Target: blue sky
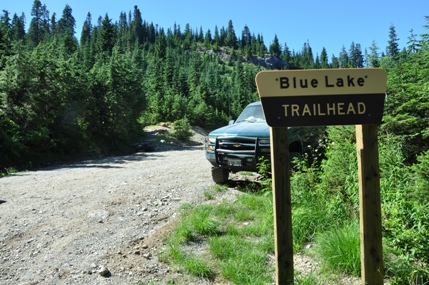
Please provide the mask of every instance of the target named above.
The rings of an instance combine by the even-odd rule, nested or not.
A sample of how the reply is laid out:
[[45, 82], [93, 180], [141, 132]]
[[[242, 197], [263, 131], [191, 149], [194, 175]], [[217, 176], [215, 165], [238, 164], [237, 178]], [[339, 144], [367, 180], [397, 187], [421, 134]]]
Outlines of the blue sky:
[[[165, 29], [174, 27], [174, 23], [181, 26], [182, 32], [187, 22], [193, 30], [202, 28], [205, 33], [209, 28], [213, 36], [215, 27], [226, 27], [231, 19], [236, 33], [239, 37], [246, 24], [252, 33], [262, 35], [267, 46], [271, 44], [276, 34], [282, 47], [286, 43], [290, 50], [300, 51], [305, 42], [309, 42], [314, 54], [319, 54], [324, 46], [331, 60], [332, 53], [337, 57], [343, 46], [349, 51], [352, 42], [360, 44], [363, 52], [375, 41], [381, 52], [387, 45], [390, 25], [394, 24], [401, 49], [406, 45], [411, 29], [418, 35], [429, 32], [423, 26], [427, 24], [425, 16], [429, 16], [429, 0], [388, 0], [361, 0], [357, 1], [321, 0], [294, 1], [288, 0], [259, 1], [251, 0], [242, 1], [234, 0], [203, 1], [189, 0], [184, 1], [176, 0], [153, 0], [149, 1], [137, 0], [103, 0], [41, 0], [42, 4], [46, 5], [51, 15], [56, 12], [57, 20], [61, 17], [65, 5], [69, 3], [76, 21], [76, 37], [79, 38], [83, 23], [89, 11], [92, 16], [92, 21], [95, 25], [99, 16], [103, 16], [107, 13], [114, 23], [118, 20], [121, 11], [126, 12], [133, 11], [135, 4], [140, 8], [143, 19]], [[31, 10], [34, 0], [0, 0], [0, 9], [9, 11], [11, 15], [25, 13], [27, 30], [31, 20]]]

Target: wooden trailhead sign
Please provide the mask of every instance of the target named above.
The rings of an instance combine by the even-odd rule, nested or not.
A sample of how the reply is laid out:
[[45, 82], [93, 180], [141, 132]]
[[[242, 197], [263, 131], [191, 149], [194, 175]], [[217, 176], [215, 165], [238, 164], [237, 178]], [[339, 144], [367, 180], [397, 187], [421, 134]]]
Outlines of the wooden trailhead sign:
[[386, 74], [382, 69], [336, 69], [314, 70], [274, 71], [259, 72], [256, 77], [258, 90], [265, 114], [267, 122], [271, 127], [294, 126], [332, 125], [361, 124], [379, 124], [382, 117], [386, 85]]
[[362, 68], [364, 69], [336, 69], [277, 71], [262, 71], [256, 75], [257, 88], [267, 122], [270, 127], [272, 178], [276, 268], [276, 285], [294, 284], [291, 190], [290, 185], [290, 159], [288, 145], [288, 127], [293, 126], [337, 125], [356, 125], [356, 140], [358, 163], [360, 210], [361, 284], [383, 285], [382, 229], [381, 222], [380, 179], [378, 155], [378, 125], [382, 118], [387, 78], [385, 71], [381, 69]]

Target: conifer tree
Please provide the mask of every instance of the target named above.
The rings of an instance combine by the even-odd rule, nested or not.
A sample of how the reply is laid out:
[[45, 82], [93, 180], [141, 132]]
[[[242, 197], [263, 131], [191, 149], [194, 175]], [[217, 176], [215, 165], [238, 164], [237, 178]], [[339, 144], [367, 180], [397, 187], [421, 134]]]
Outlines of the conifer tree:
[[3, 10], [3, 14], [0, 18], [0, 24], [9, 32], [11, 28], [11, 20], [9, 16], [9, 12], [7, 10]]
[[376, 68], [380, 67], [380, 59], [378, 51], [379, 49], [376, 44], [375, 40], [373, 40], [370, 48], [370, 52], [367, 57], [368, 59], [368, 66], [371, 67]]
[[320, 67], [324, 69], [329, 68], [329, 65], [327, 52], [325, 48], [326, 47], [323, 47], [321, 52], [320, 59]]
[[338, 58], [334, 55], [332, 55], [331, 63], [331, 67], [334, 68], [340, 68], [340, 62]]
[[210, 48], [211, 48], [212, 41], [212, 37], [210, 29], [208, 29], [205, 35], [204, 40], [204, 46], [209, 49]]
[[131, 46], [135, 45], [135, 41], [134, 43], [130, 41], [130, 28], [128, 23], [127, 16], [125, 12], [121, 12], [119, 18], [119, 22], [117, 23], [118, 37], [118, 42], [119, 46], [122, 51], [130, 50]]
[[304, 46], [302, 52], [301, 68], [310, 69], [314, 67], [314, 58], [313, 54], [312, 49], [308, 41], [304, 44]]
[[228, 26], [226, 40], [225, 38], [225, 43], [227, 46], [233, 48], [231, 49], [236, 49], [237, 47], [237, 39], [233, 25], [233, 24], [232, 20], [229, 20]]
[[24, 44], [26, 34], [25, 29], [25, 15], [23, 14], [19, 17], [18, 18], [17, 14], [14, 14], [13, 18], [12, 18], [10, 35], [12, 40], [18, 42], [18, 41], [22, 41]]
[[62, 18], [58, 21], [57, 34], [63, 44], [66, 53], [70, 54], [77, 50], [78, 45], [77, 41], [75, 37], [75, 27], [76, 23], [75, 19], [72, 14], [72, 10], [70, 6], [66, 5], [63, 11]]
[[88, 12], [82, 28], [80, 42], [81, 46], [86, 46], [84, 45], [89, 44], [93, 27], [92, 26], [92, 17], [90, 12]]
[[249, 27], [246, 24], [242, 32], [241, 41], [241, 48], [243, 48], [243, 49], [247, 46], [249, 46], [250, 48], [252, 36], [251, 35]]
[[399, 45], [398, 43], [399, 39], [396, 34], [396, 30], [394, 25], [392, 24], [389, 28], [389, 36], [388, 45], [386, 51], [387, 56], [394, 60], [397, 60], [399, 55]]
[[130, 24], [130, 30], [131, 36], [130, 34], [130, 39], [133, 44], [137, 41], [140, 46], [144, 41], [145, 35], [143, 25], [143, 21], [140, 10], [139, 9], [137, 5], [134, 6], [133, 17], [132, 21]]
[[349, 68], [351, 66], [349, 56], [344, 45], [343, 46], [340, 52], [338, 60], [339, 62], [339, 67], [342, 68]]
[[102, 21], [102, 24], [100, 28], [100, 32], [98, 42], [98, 50], [103, 53], [103, 52], [108, 54], [109, 55], [111, 54], [115, 41], [115, 30], [114, 26], [111, 22], [111, 20], [108, 16], [107, 14], [106, 14]]
[[276, 34], [275, 34], [273, 42], [270, 46], [269, 49], [269, 53], [275, 56], [279, 57], [281, 55], [282, 51], [282, 49]]
[[355, 68], [362, 68], [364, 64], [363, 65], [364, 61], [362, 53], [360, 44], [355, 44], [353, 41], [352, 43], [349, 52], [349, 57], [350, 67]]
[[421, 41], [416, 38], [417, 36], [414, 32], [412, 28], [410, 31], [410, 37], [409, 35], [408, 39], [407, 46], [408, 44], [407, 51], [408, 54], [415, 53], [421, 48]]
[[9, 34], [10, 34], [10, 28], [8, 22], [9, 22], [7, 14], [5, 11], [4, 17], [0, 23], [0, 70], [2, 70], [5, 65], [7, 58], [10, 54], [11, 48], [11, 42]]
[[216, 24], [214, 32], [214, 43], [217, 48], [214, 49], [216, 50], [221, 46], [221, 42], [220, 37], [219, 30]]
[[43, 40], [45, 36], [49, 35], [50, 32], [49, 27], [49, 12], [46, 7], [46, 5], [42, 5], [41, 0], [34, 0], [33, 6], [31, 12], [32, 18], [29, 29], [28, 34], [29, 42], [31, 46], [35, 47]]

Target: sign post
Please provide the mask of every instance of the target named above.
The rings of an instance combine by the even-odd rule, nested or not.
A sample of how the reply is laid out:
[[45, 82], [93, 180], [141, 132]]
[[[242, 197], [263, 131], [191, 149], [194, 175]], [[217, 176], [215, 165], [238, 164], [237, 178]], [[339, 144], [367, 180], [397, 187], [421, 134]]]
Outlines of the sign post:
[[377, 126], [381, 121], [383, 111], [387, 77], [385, 72], [381, 69], [364, 69], [335, 69], [279, 71], [264, 71], [257, 74], [256, 79], [259, 94], [267, 122], [271, 129], [271, 155], [273, 179], [273, 193], [276, 265], [276, 284], [293, 284], [294, 279], [293, 274], [292, 212], [291, 205], [290, 170], [288, 144], [288, 126], [344, 125], [356, 125], [356, 135], [359, 173], [361, 256], [362, 274], [362, 284], [383, 285], [383, 271], [380, 192], [378, 155]]
[[358, 157], [360, 200], [360, 233], [361, 255], [361, 276], [363, 284], [383, 284], [383, 269], [382, 246], [382, 231], [381, 212], [380, 189], [380, 181], [378, 154], [377, 125], [356, 125], [356, 141]]
[[288, 143], [288, 133], [287, 128], [281, 127], [270, 128], [271, 144], [271, 159], [272, 169], [277, 171], [272, 171], [273, 201], [274, 223], [274, 236], [276, 248], [275, 252], [276, 262], [276, 284], [293, 284], [293, 251], [292, 228], [292, 210], [291, 199], [290, 178], [289, 174], [290, 170]]

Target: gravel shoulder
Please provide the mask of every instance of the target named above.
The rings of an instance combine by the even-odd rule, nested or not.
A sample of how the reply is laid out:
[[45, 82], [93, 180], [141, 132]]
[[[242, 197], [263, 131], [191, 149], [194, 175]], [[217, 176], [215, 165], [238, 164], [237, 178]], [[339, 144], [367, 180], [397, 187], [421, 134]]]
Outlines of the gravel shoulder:
[[[179, 207], [185, 203], [198, 203], [204, 200], [203, 191], [213, 185], [210, 174], [210, 165], [205, 159], [203, 147], [203, 130], [196, 130], [191, 144], [183, 145], [173, 141], [157, 141], [155, 145], [151, 145], [153, 152], [138, 152], [132, 155], [112, 157], [100, 160], [90, 161], [14, 174], [0, 179], [0, 266], [0, 284], [135, 284], [139, 281], [161, 282], [166, 275], [174, 275], [170, 268], [158, 262], [156, 255], [162, 244], [162, 238], [171, 227], [178, 213]], [[149, 129], [151, 140], [169, 128]]]

